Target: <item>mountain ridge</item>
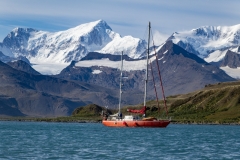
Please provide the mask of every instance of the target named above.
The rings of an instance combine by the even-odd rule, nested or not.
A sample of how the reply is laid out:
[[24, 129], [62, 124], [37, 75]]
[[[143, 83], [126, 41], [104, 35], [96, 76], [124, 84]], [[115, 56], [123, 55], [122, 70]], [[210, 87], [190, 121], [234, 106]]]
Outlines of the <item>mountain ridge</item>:
[[[91, 103], [113, 107], [118, 104], [119, 85], [119, 81], [121, 62], [120, 50], [115, 50], [113, 54], [109, 53], [105, 49], [104, 53], [97, 53], [95, 49], [112, 48], [107, 45], [116, 45], [121, 49], [123, 45], [121, 40], [127, 39], [130, 37], [121, 38], [119, 34], [112, 31], [110, 27], [105, 22], [100, 20], [73, 28], [66, 31], [62, 31], [53, 33], [31, 29], [25, 29], [17, 28], [5, 39], [4, 43], [0, 43], [0, 58], [3, 58], [7, 64], [0, 62], [0, 82], [0, 100], [3, 102], [6, 114], [9, 114], [8, 108], [16, 115], [35, 116], [57, 116], [68, 115], [78, 106], [82, 106]], [[152, 46], [149, 59], [152, 61], [154, 77], [158, 75], [156, 63], [157, 61], [159, 64], [166, 96], [191, 92], [213, 83], [217, 83], [227, 81], [235, 81], [217, 66], [212, 65], [193, 53], [195, 45], [182, 42], [183, 47], [176, 44], [170, 39], [156, 49], [157, 60]], [[146, 74], [146, 58], [145, 41], [131, 37], [134, 42], [126, 46], [123, 58], [123, 91], [122, 104], [135, 104], [141, 102], [143, 97], [144, 85], [144, 81]], [[38, 67], [42, 69], [45, 64], [46, 70], [57, 69], [58, 72], [50, 76], [42, 75], [33, 70]], [[150, 73], [148, 87], [149, 99], [153, 99], [155, 95], [153, 81]], [[238, 66], [238, 61], [233, 61], [234, 56], [236, 60], [237, 55], [230, 56], [226, 63]], [[194, 32], [208, 38], [207, 32], [199, 30]], [[9, 60], [18, 60], [21, 56], [26, 62], [21, 61], [7, 62]], [[235, 47], [230, 49], [238, 54], [239, 48]], [[130, 50], [139, 52], [135, 55], [127, 51]], [[156, 86], [160, 87], [158, 78], [156, 79]], [[90, 52], [87, 47], [93, 47], [94, 51]], [[11, 51], [10, 55], [5, 55], [5, 51]], [[82, 32], [77, 29], [83, 28]], [[74, 31], [79, 33], [73, 35]], [[188, 48], [191, 52], [184, 49]], [[104, 33], [100, 31], [104, 29]], [[161, 93], [157, 96], [161, 97]], [[225, 57], [225, 51], [223, 47]]]
[[[64, 31], [50, 32], [42, 31], [30, 28], [14, 28], [3, 41], [0, 45], [0, 50], [3, 54], [0, 54], [0, 59], [6, 62], [17, 59], [21, 56], [24, 61], [30, 61], [29, 63], [34, 64], [32, 67], [39, 72], [43, 74], [58, 74], [73, 61], [79, 61], [91, 52], [98, 52], [106, 54], [121, 55], [122, 51], [131, 58], [136, 59], [143, 58], [143, 54], [146, 49], [146, 41], [130, 36], [125, 36], [123, 37], [119, 34], [113, 31], [109, 25], [103, 20], [99, 20], [83, 24], [82, 24]], [[236, 25], [232, 26], [205, 26], [190, 30], [191, 31], [177, 32], [174, 33], [167, 39], [172, 41], [189, 52], [197, 55], [209, 63], [212, 63], [218, 65], [224, 58], [228, 50], [239, 53], [240, 39], [240, 25]]]
[[[204, 86], [208, 84], [226, 81], [234, 81], [235, 79], [230, 77], [224, 72], [217, 67], [208, 63], [194, 54], [188, 52], [176, 45], [170, 41], [168, 41], [158, 49], [157, 55], [165, 90], [167, 95], [185, 93], [199, 89]], [[60, 74], [56, 75], [56, 77], [71, 80], [75, 80], [82, 81], [87, 83], [99, 85], [110, 88], [115, 89], [119, 89], [119, 79], [121, 62], [120, 60], [120, 56], [116, 55], [111, 55], [111, 57], [106, 58], [104, 54], [98, 53], [91, 53], [89, 59], [87, 55], [85, 59], [73, 63], [64, 69]], [[145, 69], [146, 59], [130, 59], [124, 54], [123, 67], [123, 75], [125, 78], [123, 83], [124, 85], [123, 89], [128, 90], [135, 90], [143, 93], [145, 74]], [[152, 63], [153, 67], [153, 73], [156, 77], [158, 75], [156, 63], [156, 59], [154, 55], [150, 55], [150, 59]], [[150, 89], [149, 93], [153, 96], [155, 95], [152, 80], [151, 73], [149, 73], [149, 84], [148, 88]], [[156, 84], [159, 84], [159, 79], [156, 79]]]
[[[240, 43], [240, 24], [232, 26], [205, 26], [190, 30], [191, 31], [177, 32], [173, 33], [173, 34], [169, 39], [173, 40], [174, 44], [178, 44], [186, 50], [192, 52], [188, 49], [193, 48], [194, 48], [195, 52], [196, 55], [197, 53], [200, 57], [205, 58], [207, 57], [209, 53], [213, 52], [214, 50], [218, 50], [235, 46], [238, 46]], [[190, 48], [184, 47], [183, 44], [191, 46]]]
[[[124, 51], [129, 54], [130, 57], [139, 57], [145, 49], [146, 42], [137, 38], [133, 38], [132, 36], [127, 36], [121, 37], [121, 35], [113, 31], [109, 25], [103, 20], [99, 20], [93, 22], [82, 24], [73, 28], [64, 31], [52, 32], [54, 33], [43, 31], [37, 30], [30, 28], [16, 28], [11, 32], [10, 32], [0, 45], [0, 50], [4, 55], [12, 58], [16, 58], [20, 56], [25, 57], [33, 64], [40, 65], [50, 64], [54, 67], [54, 64], [58, 64], [67, 65], [71, 63], [71, 61], [78, 61], [82, 58], [86, 56], [89, 52], [100, 51], [103, 53], [120, 54], [120, 52]], [[36, 68], [38, 71], [39, 67]]]
[[[57, 78], [51, 76], [39, 75], [30, 74], [13, 68], [6, 64], [0, 61], [0, 104], [0, 115], [11, 116], [22, 116], [43, 117], [47, 117], [64, 116], [71, 115], [72, 111], [79, 106], [83, 106], [90, 103], [95, 103], [104, 106], [108, 106], [112, 107], [117, 106], [118, 102], [118, 92], [114, 90], [95, 85], [77, 81], [69, 81]], [[129, 92], [129, 95], [127, 92], [124, 97], [131, 104], [135, 103], [140, 102], [140, 98], [133, 99], [127, 98], [130, 95], [136, 95], [140, 93], [134, 92]]]

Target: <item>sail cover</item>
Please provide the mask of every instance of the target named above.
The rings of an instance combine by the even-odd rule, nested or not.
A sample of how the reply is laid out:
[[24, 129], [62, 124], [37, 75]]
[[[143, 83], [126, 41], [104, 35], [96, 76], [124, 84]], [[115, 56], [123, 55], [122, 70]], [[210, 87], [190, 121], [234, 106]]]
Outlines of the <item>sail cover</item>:
[[127, 109], [128, 112], [141, 114], [145, 114], [146, 110], [146, 106], [143, 107], [143, 108], [139, 110], [133, 109]]

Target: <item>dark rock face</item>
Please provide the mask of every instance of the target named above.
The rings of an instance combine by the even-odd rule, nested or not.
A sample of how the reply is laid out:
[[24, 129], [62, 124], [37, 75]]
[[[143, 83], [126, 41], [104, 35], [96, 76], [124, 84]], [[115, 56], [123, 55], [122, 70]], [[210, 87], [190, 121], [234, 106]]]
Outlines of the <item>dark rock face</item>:
[[[158, 52], [159, 63], [161, 71], [163, 82], [164, 87], [167, 95], [177, 94], [182, 93], [187, 93], [199, 89], [203, 88], [206, 84], [210, 84], [220, 82], [228, 81], [232, 81], [236, 80], [229, 76], [223, 71], [217, 67], [206, 62], [194, 54], [188, 52], [182, 48], [175, 44], [170, 41], [168, 41]], [[153, 75], [158, 75], [155, 71]]]
[[[87, 67], [81, 67], [71, 66], [70, 64], [70, 66], [66, 68], [58, 75], [56, 75], [56, 77], [64, 79], [80, 81], [98, 85], [108, 88], [117, 89], [119, 88], [119, 86], [120, 70], [113, 68], [97, 66]], [[123, 89], [127, 90], [131, 89], [144, 90], [139, 88], [144, 85], [143, 80], [145, 75], [145, 71], [134, 71], [126, 72], [128, 71], [123, 71], [123, 76], [129, 78], [124, 79], [124, 84]], [[93, 74], [94, 69], [95, 70], [101, 70], [101, 73], [97, 74]]]
[[[0, 115], [11, 116], [26, 116], [45, 117], [64, 116], [71, 115], [74, 109], [80, 106], [84, 106], [87, 104], [93, 103], [98, 104], [103, 106], [116, 107], [119, 101], [118, 100], [119, 93], [117, 90], [113, 90], [109, 89], [99, 86], [82, 82], [73, 81], [69, 81], [56, 78], [49, 76], [40, 75], [36, 75], [14, 69], [8, 65], [0, 61]], [[140, 103], [139, 98], [133, 99], [126, 98], [126, 101], [131, 104]], [[134, 95], [135, 93], [131, 92], [127, 95]]]
[[[240, 67], [240, 54], [238, 54], [229, 50], [228, 50], [224, 58], [221, 63], [221, 66], [229, 66], [231, 68], [235, 68]], [[238, 49], [239, 51], [239, 48]]]
[[21, 53], [26, 53], [26, 46], [29, 38], [32, 32], [37, 32], [37, 30], [30, 28], [16, 28], [16, 29], [12, 31], [4, 38], [3, 43], [0, 44], [4, 45], [7, 48], [11, 49], [12, 52]]
[[[157, 55], [166, 95], [178, 94], [185, 93], [197, 90], [203, 88], [207, 84], [209, 84], [226, 81], [232, 81], [236, 80], [229, 76], [223, 71], [217, 67], [206, 62], [200, 58], [196, 55], [188, 52], [182, 48], [177, 45], [172, 43], [172, 41], [167, 41], [158, 52]], [[107, 88], [118, 89], [119, 87], [119, 79], [120, 71], [117, 69], [106, 67], [98, 66], [86, 67], [76, 67], [74, 62], [62, 71], [57, 77], [70, 80], [74, 80], [86, 82], [91, 84], [95, 84], [103, 86]], [[128, 78], [123, 80], [123, 89], [125, 92], [132, 91], [137, 91], [141, 94], [144, 90], [144, 86], [145, 70], [133, 70], [128, 72], [124, 71], [123, 76]], [[120, 56], [109, 55], [104, 54], [96, 53], [92, 53], [84, 59], [81, 60], [85, 60], [106, 58], [109, 56], [109, 58], [120, 63]], [[160, 85], [160, 81], [158, 77], [158, 73], [156, 64], [156, 60], [152, 62], [153, 68], [153, 72], [157, 87], [157, 91], [161, 92]], [[153, 86], [153, 79], [150, 72], [149, 74], [148, 91], [151, 97], [155, 96], [155, 92]], [[101, 70], [101, 73], [97, 74], [93, 74], [93, 70]], [[132, 60], [124, 56], [124, 59], [131, 61]], [[160, 98], [162, 93], [158, 93]]]
[[80, 105], [84, 105], [85, 103], [79, 100], [75, 101], [76, 104], [71, 107], [68, 105], [73, 100], [68, 100], [68, 98], [64, 98], [61, 94], [65, 87], [63, 84], [67, 84], [69, 82], [46, 76], [29, 74], [28, 73], [16, 70], [5, 64], [0, 61], [0, 79], [1, 83], [0, 86], [0, 95], [4, 97], [8, 97], [7, 102], [6, 99], [1, 99], [1, 106], [5, 106], [1, 109], [1, 113], [5, 113], [9, 116], [15, 116], [14, 112], [6, 112], [8, 109], [15, 108], [15, 110], [19, 111], [18, 115], [35, 116], [55, 116], [66, 115], [71, 114], [72, 110]]
[[[0, 98], [0, 113], [13, 116], [15, 115], [38, 116], [42, 117], [51, 116], [59, 116], [70, 115], [75, 108], [88, 104], [93, 103], [103, 106], [107, 106], [111, 108], [117, 108], [119, 100], [119, 84], [120, 70], [115, 68], [98, 66], [86, 67], [80, 67], [76, 66], [76, 62], [73, 61], [70, 65], [63, 70], [59, 75], [53, 76], [35, 75], [30, 66], [23, 62], [8, 63], [18, 69], [24, 70], [24, 72], [15, 69], [4, 63], [0, 62], [0, 96], [3, 98]], [[157, 52], [157, 60], [159, 64], [165, 95], [170, 95], [186, 93], [200, 89], [206, 85], [215, 83], [235, 80], [217, 67], [206, 62], [194, 54], [188, 52], [171, 41], [167, 41]], [[128, 104], [138, 104], [143, 102], [144, 81], [145, 77], [145, 70], [132, 70], [123, 72], [123, 81], [122, 105]], [[120, 61], [120, 56], [96, 53], [94, 52], [84, 59], [89, 60], [108, 58], [114, 61]], [[152, 59], [153, 73], [157, 88], [158, 96], [161, 100], [162, 96], [156, 61]], [[148, 99], [155, 99], [155, 94], [152, 74], [150, 69], [148, 84]], [[124, 59], [127, 61], [137, 61], [125, 56]], [[100, 70], [101, 72], [96, 74], [93, 70]]]
[[8, 97], [4, 96], [0, 96], [0, 103], [1, 101], [0, 110], [0, 116], [25, 116], [18, 108], [18, 104], [16, 100], [13, 98]]
[[26, 72], [31, 74], [40, 75], [40, 73], [33, 69], [30, 65], [31, 64], [24, 62], [26, 61], [19, 60], [18, 61], [8, 62], [7, 64], [13, 68], [17, 69], [18, 70]]
[[[94, 60], [92, 59], [96, 60], [100, 59], [107, 58], [112, 61], [120, 61], [121, 59], [121, 55], [104, 54], [103, 54], [96, 52], [89, 52], [85, 57], [81, 59], [81, 61], [88, 60]], [[128, 61], [132, 60], [132, 61], [135, 59], [132, 59], [126, 55], [123, 55], [123, 60], [127, 60]]]
[[193, 46], [191, 44], [182, 42], [183, 41], [180, 41], [176, 44], [181, 47], [187, 51], [191, 53], [193, 53], [197, 55], [199, 55], [199, 52], [195, 50]]
[[4, 55], [0, 50], [0, 61], [4, 62], [8, 62], [12, 60], [12, 58], [8, 56]]
[[[17, 57], [18, 58], [12, 57], [10, 57], [3, 54], [4, 53], [0, 51], [0, 61], [4, 62], [5, 63], [13, 61], [17, 61], [20, 60], [25, 62], [29, 64], [30, 64], [29, 60], [25, 57], [21, 56]], [[1, 47], [1, 43], [0, 45]]]
[[[104, 87], [114, 89], [118, 89], [119, 87], [120, 70], [119, 69], [101, 66], [95, 65], [97, 66], [87, 67], [79, 67], [75, 66], [76, 62], [77, 61], [73, 61], [69, 66], [62, 70], [60, 74], [55, 76], [55, 77], [69, 80], [74, 80], [98, 85]], [[144, 82], [143, 79], [145, 75], [145, 71], [123, 71], [123, 77], [129, 77], [123, 79], [124, 83], [123, 90], [130, 91], [135, 90], [133, 91], [140, 92], [142, 94]], [[107, 58], [112, 61], [118, 61], [120, 66], [121, 62], [121, 55], [102, 54], [100, 53], [94, 52], [90, 52], [87, 56], [82, 59], [81, 61], [88, 60], [99, 60], [105, 58]], [[138, 61], [134, 59], [132, 59], [126, 55], [123, 55], [123, 60], [130, 61]], [[95, 70], [99, 70], [102, 72], [98, 74], [93, 73], [94, 69]]]

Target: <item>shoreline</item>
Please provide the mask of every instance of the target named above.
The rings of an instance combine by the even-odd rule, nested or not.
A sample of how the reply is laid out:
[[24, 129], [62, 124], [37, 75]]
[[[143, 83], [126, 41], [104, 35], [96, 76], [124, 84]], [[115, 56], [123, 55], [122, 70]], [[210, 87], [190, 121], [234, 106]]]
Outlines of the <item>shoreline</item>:
[[194, 123], [182, 122], [172, 122], [169, 124], [178, 124], [193, 125], [240, 125], [240, 123], [236, 122], [230, 123], [214, 123], [210, 122], [200, 123], [192, 122]]
[[17, 117], [19, 118], [0, 118], [0, 121], [14, 121], [18, 122], [16, 121], [21, 122], [55, 122], [70, 123], [101, 123], [101, 120], [91, 120], [81, 119], [79, 120], [75, 119], [77, 120], [73, 119], [68, 119], [52, 118], [21, 118]]
[[[0, 118], [0, 121], [8, 121], [25, 122], [52, 122], [69, 123], [100, 123], [103, 121], [101, 120], [66, 120], [52, 119], [44, 118], [34, 119], [28, 118], [30, 119], [20, 118]], [[222, 123], [216, 122], [218, 123], [210, 122], [189, 122], [175, 121], [171, 121], [170, 124], [174, 124], [191, 125], [238, 125], [236, 126], [240, 125], [240, 122], [232, 122], [226, 123], [228, 122]]]

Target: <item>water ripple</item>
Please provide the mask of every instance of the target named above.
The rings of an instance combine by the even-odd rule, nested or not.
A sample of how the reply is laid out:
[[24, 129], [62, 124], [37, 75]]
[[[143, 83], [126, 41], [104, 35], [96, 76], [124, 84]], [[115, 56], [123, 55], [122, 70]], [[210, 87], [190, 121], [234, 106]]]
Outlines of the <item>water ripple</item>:
[[240, 126], [214, 125], [175, 125], [171, 124], [166, 128], [110, 128], [102, 126], [102, 124], [94, 124], [88, 123], [84, 124], [78, 123], [57, 123], [35, 122], [0, 122], [0, 138], [0, 159], [86, 159], [117, 159], [121, 160], [130, 159], [161, 159], [165, 160], [174, 159], [217, 159], [240, 159], [240, 154], [238, 150], [240, 143], [239, 137], [240, 133]]

